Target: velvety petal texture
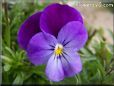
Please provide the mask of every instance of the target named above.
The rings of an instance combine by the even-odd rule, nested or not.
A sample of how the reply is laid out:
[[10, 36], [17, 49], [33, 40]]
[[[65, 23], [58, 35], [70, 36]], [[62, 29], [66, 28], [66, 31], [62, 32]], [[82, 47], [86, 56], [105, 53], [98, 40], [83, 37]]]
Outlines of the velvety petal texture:
[[70, 51], [66, 50], [63, 52], [65, 52], [61, 58], [62, 65], [64, 72], [64, 74], [66, 77], [73, 76], [78, 73], [81, 72], [82, 68], [82, 65], [80, 57], [76, 52], [69, 50]]
[[60, 43], [64, 45], [62, 46], [66, 46], [64, 47], [67, 48], [69, 49], [69, 48], [73, 49], [78, 50], [83, 47], [86, 42], [88, 37], [87, 32], [85, 27], [81, 22], [77, 21], [73, 21], [68, 23], [64, 26], [63, 26], [59, 33], [57, 38]]
[[57, 41], [54, 36], [51, 35], [47, 33], [43, 33], [41, 32], [39, 33], [38, 33], [32, 37], [28, 45], [27, 51], [29, 59], [32, 63], [36, 65], [45, 64], [49, 58], [49, 56], [50, 58], [53, 52], [52, 50], [54, 49], [53, 46], [55, 46], [56, 42], [57, 44]]
[[40, 18], [41, 12], [38, 12], [36, 13], [31, 16], [26, 20], [24, 22], [20, 27], [18, 33], [18, 42], [21, 48], [25, 49], [26, 51], [28, 43], [32, 36], [39, 32], [40, 30], [39, 22]]
[[40, 25], [40, 26], [42, 30], [43, 31], [47, 32], [55, 36], [59, 35], [58, 34], [58, 33], [62, 27], [66, 24], [71, 21], [81, 21], [79, 22], [83, 23], [83, 21], [80, 13], [75, 9], [67, 5], [55, 4], [51, 4], [53, 5], [50, 5], [44, 9], [43, 13], [42, 14], [40, 20], [41, 18]]
[[60, 58], [54, 55], [52, 55], [49, 60], [47, 64], [46, 70], [46, 74], [50, 80], [54, 81], [58, 81], [63, 80], [64, 76], [64, 73], [62, 68], [62, 64]]

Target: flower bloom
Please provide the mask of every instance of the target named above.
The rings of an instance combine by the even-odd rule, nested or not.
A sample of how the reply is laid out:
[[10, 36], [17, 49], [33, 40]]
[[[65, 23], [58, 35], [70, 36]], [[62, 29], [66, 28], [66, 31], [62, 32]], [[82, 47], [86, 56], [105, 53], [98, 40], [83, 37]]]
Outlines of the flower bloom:
[[78, 73], [82, 70], [82, 64], [80, 58], [80, 56], [76, 52], [80, 50], [83, 47], [87, 40], [87, 32], [85, 26], [84, 26], [82, 18], [79, 12], [73, 8], [68, 6], [69, 5], [52, 4], [47, 7], [41, 12], [34, 14], [27, 19], [21, 26], [18, 33], [18, 41], [20, 46], [27, 51], [27, 53], [29, 61], [35, 65], [47, 64], [46, 69], [46, 74], [49, 79], [53, 81], [59, 81], [64, 79], [64, 77], [67, 77], [72, 76]]

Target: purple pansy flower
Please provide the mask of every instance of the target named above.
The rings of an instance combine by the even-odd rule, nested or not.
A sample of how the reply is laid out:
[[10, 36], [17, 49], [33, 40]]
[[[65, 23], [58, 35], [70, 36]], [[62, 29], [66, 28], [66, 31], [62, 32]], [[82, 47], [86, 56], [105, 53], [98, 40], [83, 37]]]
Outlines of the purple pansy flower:
[[85, 43], [87, 39], [87, 33], [85, 28], [83, 24], [78, 21], [72, 21], [63, 26], [62, 28], [58, 34], [57, 39], [52, 35], [44, 32], [44, 33], [42, 32], [38, 33], [32, 37], [28, 45], [28, 47], [27, 51], [29, 59], [32, 63], [36, 65], [45, 64], [47, 63], [46, 72], [46, 74], [50, 80], [56, 81], [60, 81], [61, 80], [65, 77], [69, 76], [73, 76], [74, 74], [78, 73], [82, 70], [82, 66], [81, 61], [79, 55], [75, 52], [77, 51], [81, 48], [82, 48]]
[[[35, 65], [47, 64], [46, 69], [46, 75], [48, 76], [49, 80], [55, 81], [59, 81], [64, 79], [64, 77], [67, 77], [72, 76], [78, 73], [82, 70], [82, 65], [80, 57], [77, 52], [78, 51], [83, 47], [87, 40], [88, 35], [85, 27], [81, 16], [79, 12], [73, 8], [68, 6], [69, 5], [52, 4], [47, 7], [41, 12], [35, 14], [30, 17], [22, 24], [18, 33], [18, 41], [21, 47], [27, 51], [27, 53], [29, 61]], [[41, 30], [43, 32], [40, 32], [40, 28]]]

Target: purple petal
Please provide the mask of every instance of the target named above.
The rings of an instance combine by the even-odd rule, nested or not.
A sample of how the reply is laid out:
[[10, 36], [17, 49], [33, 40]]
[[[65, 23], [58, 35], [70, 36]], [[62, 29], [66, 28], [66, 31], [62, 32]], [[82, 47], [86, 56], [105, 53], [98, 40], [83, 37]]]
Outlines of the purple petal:
[[51, 56], [47, 64], [46, 71], [46, 75], [48, 76], [49, 80], [53, 81], [57, 81], [56, 82], [64, 79], [64, 73], [62, 67], [61, 61], [60, 60], [57, 56], [53, 55], [52, 54], [52, 58]]
[[57, 41], [54, 36], [53, 36], [49, 34], [40, 32], [41, 33], [38, 33], [32, 37], [28, 45], [27, 52], [28, 57], [31, 62], [36, 65], [45, 64], [48, 60], [51, 55], [52, 55], [54, 47], [52, 46], [56, 46], [54, 45], [58, 42]]
[[41, 16], [40, 26], [42, 30], [43, 31], [47, 32], [55, 36], [57, 36], [60, 29], [66, 24], [71, 21], [79, 21], [83, 23], [83, 21], [80, 13], [75, 9], [67, 5], [56, 4], [52, 4], [50, 5], [44, 9], [44, 10]]
[[18, 42], [21, 48], [25, 49], [26, 51], [28, 43], [32, 36], [39, 32], [40, 30], [39, 24], [39, 20], [41, 13], [42, 12], [38, 12], [36, 13], [31, 16], [26, 20], [24, 22], [21, 26], [18, 33]]
[[64, 75], [67, 77], [73, 76], [78, 73], [82, 70], [82, 65], [81, 60], [78, 54], [75, 53], [77, 52], [71, 52], [70, 50], [66, 52], [63, 56], [62, 58], [61, 56], [61, 60], [64, 72]]
[[63, 43], [63, 45], [65, 48], [78, 50], [83, 47], [86, 42], [88, 37], [86, 29], [83, 24], [78, 21], [73, 21], [68, 23], [67, 23], [60, 31], [57, 38], [58, 38], [59, 41], [62, 45]]

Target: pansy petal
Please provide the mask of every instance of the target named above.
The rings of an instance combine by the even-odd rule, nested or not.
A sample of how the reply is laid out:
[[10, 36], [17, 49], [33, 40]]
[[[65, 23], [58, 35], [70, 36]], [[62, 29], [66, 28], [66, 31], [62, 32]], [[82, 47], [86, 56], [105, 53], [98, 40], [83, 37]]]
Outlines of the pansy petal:
[[43, 31], [47, 32], [55, 36], [57, 36], [60, 29], [66, 24], [71, 21], [79, 21], [83, 23], [83, 21], [80, 13], [75, 9], [67, 5], [63, 5], [55, 3], [56, 4], [52, 4], [45, 8], [41, 16], [40, 26], [42, 30]]
[[61, 58], [62, 65], [63, 67], [64, 73], [66, 77], [74, 76], [74, 75], [79, 73], [79, 71], [80, 73], [82, 69], [82, 65], [80, 57], [77, 53], [76, 55], [76, 52], [72, 53], [74, 52], [67, 52], [69, 53], [65, 53]]
[[49, 60], [46, 67], [46, 75], [48, 76], [49, 80], [58, 82], [59, 81], [64, 79], [64, 72], [63, 72], [61, 60], [58, 58], [60, 57], [56, 57], [55, 55], [52, 55]]
[[57, 38], [58, 38], [59, 41], [62, 45], [63, 43], [63, 46], [67, 48], [72, 49], [78, 50], [83, 47], [86, 42], [88, 37], [86, 29], [83, 24], [78, 21], [74, 21], [67, 23], [60, 31]]
[[28, 57], [31, 62], [36, 65], [43, 64], [45, 64], [51, 55], [52, 55], [54, 47], [52, 46], [56, 46], [55, 45], [57, 41], [54, 36], [51, 35], [47, 33], [43, 33], [41, 32], [39, 33], [38, 33], [32, 37], [28, 45], [27, 52]]
[[28, 43], [32, 36], [39, 32], [40, 31], [39, 22], [40, 17], [41, 13], [42, 12], [38, 12], [36, 13], [31, 16], [26, 20], [24, 22], [19, 29], [18, 34], [18, 42], [21, 48], [25, 49], [26, 51]]

